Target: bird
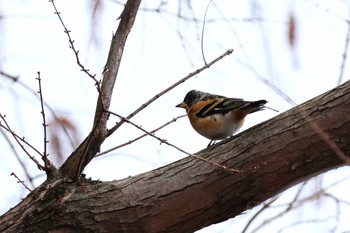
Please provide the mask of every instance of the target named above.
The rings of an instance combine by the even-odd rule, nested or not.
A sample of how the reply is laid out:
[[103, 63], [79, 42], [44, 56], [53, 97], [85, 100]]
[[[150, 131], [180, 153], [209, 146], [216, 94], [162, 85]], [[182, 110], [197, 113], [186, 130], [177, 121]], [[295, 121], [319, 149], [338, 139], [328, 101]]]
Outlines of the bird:
[[268, 102], [266, 100], [246, 101], [240, 98], [230, 98], [220, 95], [212, 94], [196, 90], [191, 90], [186, 95], [183, 101], [175, 107], [183, 108], [185, 109], [190, 122], [195, 131], [201, 135], [211, 140], [207, 147], [213, 145], [211, 144], [217, 140], [226, 139], [238, 131], [243, 125], [245, 117], [249, 114], [268, 108], [275, 111], [277, 111], [264, 105]]

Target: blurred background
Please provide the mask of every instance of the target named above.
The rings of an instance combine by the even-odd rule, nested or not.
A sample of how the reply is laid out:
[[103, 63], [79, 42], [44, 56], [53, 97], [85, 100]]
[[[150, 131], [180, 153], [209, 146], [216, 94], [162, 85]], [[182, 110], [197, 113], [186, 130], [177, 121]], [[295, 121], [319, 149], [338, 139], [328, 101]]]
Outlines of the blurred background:
[[[131, 120], [135, 123], [150, 131], [185, 113], [183, 109], [175, 108], [189, 90], [196, 89], [211, 93], [251, 100], [265, 99], [269, 101], [268, 106], [283, 112], [349, 80], [349, 68], [348, 51], [350, 19], [350, 2], [345, 0], [320, 1], [302, 0], [279, 1], [267, 0], [206, 1], [200, 0], [156, 1], [143, 1], [127, 43], [113, 94], [111, 110], [125, 117], [158, 93], [205, 64], [203, 56], [208, 63], [229, 49], [234, 49], [233, 53], [159, 98]], [[0, 112], [14, 131], [42, 153], [44, 141], [41, 110], [39, 97], [38, 72], [42, 81], [42, 92], [45, 103], [45, 115], [48, 125], [49, 157], [58, 167], [87, 135], [92, 126], [97, 93], [94, 81], [76, 64], [76, 57], [63, 27], [55, 12], [51, 2], [38, 0], [0, 1]], [[233, 219], [203, 229], [198, 232], [294, 232], [301, 230], [308, 232], [350, 232], [349, 169], [345, 167], [327, 173], [300, 184], [259, 206]], [[125, 1], [107, 0], [57, 0], [55, 3], [72, 40], [81, 64], [99, 79], [105, 65], [112, 36], [119, 23], [118, 18], [123, 9]], [[164, 166], [187, 155], [148, 136], [112, 151], [93, 160], [84, 171], [87, 177], [104, 181], [124, 178]], [[0, 214], [5, 213], [29, 193], [10, 173], [15, 173], [32, 190], [45, 180], [45, 176], [19, 147], [8, 132], [0, 127], [0, 185], [1, 189]], [[187, 118], [181, 118], [158, 131], [156, 135], [190, 153], [194, 153], [206, 147], [209, 141], [198, 134], [191, 127]], [[129, 124], [125, 124], [106, 140], [101, 152], [128, 142], [144, 133]], [[267, 110], [248, 116], [241, 131], [280, 114]], [[110, 116], [109, 127], [113, 126], [120, 119]], [[40, 161], [40, 157], [26, 146], [29, 151]]]

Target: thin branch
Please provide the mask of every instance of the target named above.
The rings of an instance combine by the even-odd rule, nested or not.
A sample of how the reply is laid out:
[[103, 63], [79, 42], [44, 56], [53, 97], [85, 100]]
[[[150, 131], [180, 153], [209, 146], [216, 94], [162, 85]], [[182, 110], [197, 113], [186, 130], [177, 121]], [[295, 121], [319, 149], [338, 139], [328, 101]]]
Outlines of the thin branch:
[[18, 183], [21, 183], [29, 192], [33, 191], [23, 182], [25, 181], [20, 180], [18, 176], [13, 172], [9, 175], [16, 177], [14, 178], [16, 178]]
[[[170, 16], [187, 22], [194, 23], [203, 23], [204, 21], [205, 20], [199, 18], [193, 17], [188, 17], [188, 15], [181, 14], [173, 12], [164, 8], [163, 9], [163, 5], [168, 5], [166, 4], [160, 4], [160, 6], [153, 8], [140, 7], [140, 11], [155, 13]], [[289, 22], [288, 21], [276, 19], [272, 19], [260, 17], [256, 17], [236, 18], [237, 17], [231, 18], [223, 17], [221, 18], [217, 18], [205, 19], [206, 23], [213, 23], [223, 21], [239, 22], [244, 23], [266, 22], [273, 23], [281, 23], [286, 24]], [[114, 3], [118, 4], [121, 6], [125, 4], [124, 2], [115, 0], [108, 0]]]
[[326, 218], [322, 219], [318, 219], [304, 220], [296, 222], [284, 227], [279, 231], [277, 232], [281, 232], [286, 229], [292, 227], [296, 225], [308, 223], [313, 222], [323, 222], [327, 221], [331, 218], [334, 218], [336, 222], [332, 230], [331, 228], [329, 232], [335, 232], [338, 227], [339, 223], [340, 213], [340, 204], [341, 200], [334, 196], [328, 193], [325, 193], [323, 188], [321, 190], [313, 194], [308, 197], [303, 201], [300, 201], [299, 205], [298, 203], [298, 207], [302, 207], [306, 200], [307, 201], [308, 201], [320, 199], [320, 195], [323, 195], [323, 197], [329, 198], [335, 202], [335, 209], [336, 214], [334, 216], [330, 216]]
[[[255, 232], [262, 228], [264, 226], [269, 222], [281, 217], [286, 214], [295, 207], [299, 207], [300, 206], [300, 202], [297, 202], [298, 198], [300, 197], [301, 193], [305, 186], [307, 182], [304, 182], [299, 188], [296, 194], [291, 202], [289, 202], [285, 209], [280, 212], [274, 216], [264, 221], [250, 232]], [[261, 211], [257, 212], [260, 214], [263, 212]], [[261, 209], [264, 210], [265, 210], [265, 208]], [[246, 229], [248, 226], [247, 224]], [[242, 233], [245, 232], [244, 230]], [[271, 207], [270, 204], [269, 206]]]
[[161, 92], [156, 95], [144, 104], [143, 104], [137, 109], [125, 118], [122, 118], [122, 120], [108, 131], [108, 136], [109, 136], [115, 132], [122, 124], [133, 117], [138, 113], [149, 105], [157, 99], [166, 93], [182, 83], [183, 83], [192, 77], [198, 74], [204, 70], [208, 68], [225, 57], [225, 56], [230, 55], [233, 51], [233, 49], [229, 49], [224, 53], [207, 64], [193, 72], [188, 75], [175, 83]]
[[[345, 177], [341, 179], [336, 181], [333, 183], [323, 188], [325, 190], [327, 190], [336, 186], [344, 182], [349, 180], [350, 178], [350, 177]], [[350, 206], [350, 201], [349, 204]]]
[[21, 142], [25, 143], [28, 146], [41, 156], [43, 156], [41, 152], [40, 152], [34, 147], [29, 143], [26, 141], [24, 137], [22, 138], [20, 137], [12, 130], [11, 129], [5, 118], [7, 116], [0, 113], [0, 119], [2, 119], [5, 125], [2, 124], [0, 120], [0, 126], [9, 132], [13, 137], [17, 143], [21, 148], [28, 156], [37, 166], [39, 170], [44, 170], [44, 172], [46, 168], [39, 163], [35, 158], [35, 157], [30, 154], [22, 144]]
[[[68, 139], [73, 149], [75, 146], [75, 145], [71, 136], [68, 132], [67, 127], [62, 123], [60, 119], [55, 112], [55, 111], [47, 102], [43, 100], [44, 107], [47, 108], [52, 115], [56, 122], [58, 122]], [[14, 76], [1, 71], [0, 70], [0, 75], [1, 75], [11, 80], [22, 87], [30, 93], [37, 97], [37, 92], [32, 89], [27, 85], [20, 80], [19, 77], [20, 76]]]
[[83, 72], [89, 76], [95, 82], [95, 86], [96, 86], [99, 92], [100, 92], [100, 80], [99, 82], [96, 78], [96, 74], [91, 74], [89, 69], [85, 68], [85, 67], [81, 62], [79, 56], [79, 50], [76, 49], [74, 45], [74, 41], [75, 42], [72, 38], [70, 34], [71, 31], [67, 29], [67, 28], [60, 14], [61, 14], [58, 10], [55, 4], [54, 0], [49, 0], [49, 2], [51, 2], [54, 9], [54, 14], [56, 14], [57, 15], [60, 22], [64, 29], [65, 34], [66, 33], [70, 47], [73, 51], [76, 59], [76, 62]]
[[265, 85], [268, 87], [278, 95], [281, 97], [288, 103], [292, 106], [296, 106], [297, 104], [286, 94], [278, 87], [271, 82], [260, 74], [259, 73], [251, 64], [248, 64], [242, 61], [238, 61], [239, 63], [252, 71], [259, 81], [260, 81]]
[[[323, 130], [313, 121], [311, 117], [306, 115], [305, 113], [305, 109], [301, 106], [299, 111], [300, 113], [309, 123], [310, 128], [319, 135], [326, 144], [335, 152], [337, 156], [345, 162], [345, 163], [350, 164], [350, 160], [338, 147], [332, 140], [331, 142], [329, 135]], [[267, 86], [273, 90], [277, 94], [282, 97], [285, 101], [289, 103], [293, 106], [297, 105], [292, 99], [276, 86], [268, 80], [262, 76], [250, 65], [244, 63], [240, 63], [251, 69], [251, 71], [255, 73], [256, 77], [261, 81]]]
[[348, 47], [350, 39], [350, 6], [349, 4], [348, 20], [347, 23], [348, 24], [346, 40], [345, 41], [345, 46], [342, 57], [342, 62], [340, 70], [340, 72], [337, 85], [340, 85], [343, 79], [344, 74], [345, 66], [347, 59], [347, 55]]
[[[251, 217], [245, 227], [241, 233], [245, 233], [254, 220], [259, 216], [266, 210], [271, 207], [271, 203], [272, 204], [281, 196], [277, 196], [273, 198], [268, 202], [269, 203], [264, 204], [262, 208]], [[288, 204], [286, 209], [282, 212], [286, 212], [285, 213], [292, 209], [296, 201], [297, 201], [301, 194], [308, 181], [304, 181], [300, 186], [297, 192], [292, 201]], [[262, 225], [261, 226], [262, 228]]]
[[[349, 177], [345, 177], [341, 179], [334, 182], [311, 194], [305, 197], [299, 199], [299, 198], [302, 188], [305, 186], [306, 182], [303, 182], [303, 187], [301, 187], [298, 190], [297, 195], [292, 199], [294, 200], [288, 203], [285, 203], [272, 206], [269, 208], [279, 208], [287, 206], [288, 207], [292, 204], [290, 203], [294, 203], [295, 206], [297, 206], [301, 205], [307, 201], [310, 201], [316, 199], [318, 199], [314, 197], [319, 197], [322, 195], [326, 196], [329, 195], [325, 192], [328, 190], [350, 179]], [[345, 201], [338, 198], [337, 198], [339, 201], [345, 204], [350, 206], [350, 202]]]
[[[299, 188], [295, 196], [292, 201], [290, 201], [287, 205], [283, 205], [287, 207], [286, 208], [277, 214], [264, 221], [253, 230], [250, 232], [256, 232], [260, 230], [270, 222], [279, 218], [288, 213], [290, 210], [295, 209], [302, 207], [305, 202], [319, 199], [321, 195], [327, 197], [331, 197], [334, 201], [335, 199], [338, 201], [340, 200], [326, 193], [325, 194], [325, 189], [318, 190], [317, 192], [313, 193], [310, 195], [301, 199], [298, 198], [301, 196], [301, 193], [308, 181], [305, 181]], [[278, 206], [270, 206], [271, 208], [274, 207], [281, 207], [281, 205], [276, 205]]]
[[106, 128], [109, 114], [108, 112], [112, 98], [113, 91], [127, 39], [135, 21], [141, 0], [128, 0], [120, 17], [120, 21], [117, 30], [112, 39], [106, 64], [103, 71], [102, 76], [103, 76], [99, 92], [92, 129], [88, 136], [68, 158], [61, 167], [60, 170], [66, 175], [77, 181], [84, 168], [94, 157], [100, 149], [101, 145], [108, 135], [107, 126]]
[[262, 208], [253, 215], [249, 220], [244, 228], [241, 233], [245, 233], [249, 227], [257, 217], [261, 215], [261, 213], [262, 213], [272, 205], [270, 204], [272, 204], [281, 196], [276, 196], [274, 197], [266, 203], [264, 204]]
[[[192, 67], [194, 67], [193, 59], [191, 58], [191, 54], [190, 50], [192, 46], [191, 45], [191, 44], [186, 36], [184, 36], [182, 30], [180, 30], [181, 26], [180, 14], [181, 16], [183, 8], [180, 3], [177, 8], [177, 13], [175, 14], [179, 16], [180, 17], [176, 17], [176, 26], [174, 25], [170, 22], [169, 21], [168, 17], [164, 16], [165, 15], [160, 14], [161, 19], [166, 23], [169, 28], [175, 31], [177, 35], [182, 48], [183, 48], [183, 51], [187, 57], [189, 64]], [[195, 26], [197, 26], [197, 23], [195, 23]], [[191, 11], [192, 13], [193, 16], [193, 11]], [[187, 12], [186, 12], [187, 14], [189, 13]]]
[[0, 70], [0, 75], [4, 76], [5, 77], [10, 79], [15, 82], [18, 81], [19, 77], [20, 76], [14, 76], [4, 72]]
[[207, 64], [204, 53], [204, 33], [206, 21], [207, 14], [209, 7], [212, 2], [212, 0], [210, 0], [208, 4], [207, 5], [205, 12], [202, 26], [201, 37], [201, 51], [203, 60], [205, 64]]
[[49, 171], [51, 163], [48, 159], [47, 148], [48, 139], [47, 141], [47, 128], [45, 112], [43, 101], [43, 96], [42, 92], [41, 81], [40, 72], [37, 72], [38, 76], [36, 79], [38, 80], [39, 91], [38, 92], [40, 100], [41, 109], [41, 113], [43, 120], [42, 126], [43, 126], [44, 139], [43, 148], [44, 146], [42, 160], [43, 158], [45, 168]]
[[16, 152], [15, 146], [9, 138], [7, 134], [6, 134], [2, 128], [0, 128], [0, 132], [4, 137], [7, 143], [12, 151], [25, 174], [27, 178], [27, 179], [32, 187], [35, 187], [33, 182], [34, 178], [30, 175], [27, 169], [27, 167], [22, 161], [20, 158], [20, 156], [17, 151]]
[[333, 229], [331, 229], [331, 232], [336, 232], [337, 229], [339, 224], [341, 214], [340, 205], [341, 200], [340, 200], [336, 197], [331, 194], [325, 193], [324, 192], [324, 196], [329, 198], [333, 200], [335, 203], [336, 208], [336, 212], [335, 216], [336, 222], [334, 225]]
[[106, 154], [118, 149], [127, 145], [129, 145], [137, 141], [150, 134], [154, 134], [156, 132], [172, 123], [177, 121], [179, 119], [186, 116], [187, 115], [182, 115], [177, 117], [176, 117], [157, 128], [144, 134], [137, 137], [124, 143], [112, 148], [111, 148], [96, 155], [95, 158]]
[[[321, 9], [319, 10], [325, 11], [323, 12], [332, 16], [341, 20], [343, 20], [347, 23], [349, 23], [350, 22], [349, 19], [343, 18], [342, 15], [337, 12], [332, 10], [326, 5], [321, 5], [323, 4], [319, 1], [309, 0], [304, 0], [305, 2], [309, 2], [311, 4], [316, 8]], [[346, 2], [345, 0], [344, 2]]]
[[[277, 231], [277, 233], [281, 233], [288, 229], [299, 225], [306, 224], [309, 226], [312, 223], [323, 223], [327, 221], [329, 221], [334, 218], [335, 219], [337, 219], [337, 216], [328, 216], [324, 218], [314, 219], [309, 219], [295, 222], [291, 223], [286, 226], [283, 227]], [[332, 232], [334, 231], [330, 231], [328, 232]], [[291, 232], [293, 232], [292, 230]], [[294, 232], [296, 232], [295, 230]]]
[[208, 163], [225, 171], [235, 173], [241, 173], [245, 171], [229, 168], [223, 165], [221, 165], [217, 163], [198, 156], [187, 152], [171, 143], [169, 143], [166, 139], [162, 139], [147, 131], [141, 127], [132, 122], [128, 119], [116, 113], [109, 111], [109, 113], [118, 117], [123, 121], [128, 123], [132, 125], [138, 129], [142, 131], [148, 135], [158, 140], [162, 145], [162, 143], [174, 148], [183, 153], [194, 158], [202, 161], [206, 163]]

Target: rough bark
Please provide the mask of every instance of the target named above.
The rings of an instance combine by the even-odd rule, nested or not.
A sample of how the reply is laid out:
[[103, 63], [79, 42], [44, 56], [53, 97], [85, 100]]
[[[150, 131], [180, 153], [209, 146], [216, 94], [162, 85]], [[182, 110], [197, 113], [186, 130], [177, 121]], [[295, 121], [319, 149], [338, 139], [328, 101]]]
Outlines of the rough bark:
[[[231, 172], [192, 157], [188, 157], [166, 166], [146, 173], [120, 180], [107, 182], [87, 181], [79, 183], [69, 183], [57, 173], [54, 179], [47, 181], [27, 196], [23, 201], [0, 218], [0, 232], [191, 232], [217, 222], [221, 222], [257, 205], [293, 185], [308, 178], [346, 164], [344, 159], [329, 145], [333, 145], [349, 157], [350, 145], [350, 81], [341, 86], [277, 116], [225, 141], [197, 153], [198, 156], [234, 169], [238, 169], [242, 172]], [[316, 125], [326, 134], [320, 135], [312, 124]], [[329, 137], [325, 142], [325, 135]]]

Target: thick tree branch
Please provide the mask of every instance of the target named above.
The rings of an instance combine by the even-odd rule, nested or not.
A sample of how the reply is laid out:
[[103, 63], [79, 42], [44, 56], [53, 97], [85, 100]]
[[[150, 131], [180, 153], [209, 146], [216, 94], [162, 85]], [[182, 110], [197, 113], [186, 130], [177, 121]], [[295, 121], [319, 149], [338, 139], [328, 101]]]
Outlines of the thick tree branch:
[[350, 81], [341, 86], [245, 131], [240, 134], [197, 153], [196, 155], [234, 169], [239, 169], [244, 172], [237, 173], [227, 172], [212, 165], [192, 157], [188, 157], [166, 166], [146, 173], [120, 180], [108, 182], [87, 182], [80, 185], [69, 183], [56, 176], [55, 180], [47, 181], [25, 198], [22, 202], [0, 218], [0, 232], [155, 232], [191, 232], [212, 224], [223, 221], [257, 205], [299, 182], [316, 175], [346, 164], [311, 126], [310, 122], [317, 125], [336, 145], [346, 156], [350, 156]]
[[135, 20], [141, 0], [128, 0], [120, 17], [120, 22], [117, 30], [112, 39], [111, 45], [107, 61], [103, 73], [103, 77], [97, 103], [95, 114], [93, 127], [89, 135], [69, 157], [62, 166], [60, 170], [66, 175], [74, 180], [77, 180], [83, 170], [99, 150], [101, 145], [107, 136], [107, 128], [106, 126], [108, 118], [108, 110], [110, 105], [114, 86], [127, 38]]

